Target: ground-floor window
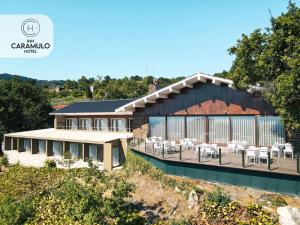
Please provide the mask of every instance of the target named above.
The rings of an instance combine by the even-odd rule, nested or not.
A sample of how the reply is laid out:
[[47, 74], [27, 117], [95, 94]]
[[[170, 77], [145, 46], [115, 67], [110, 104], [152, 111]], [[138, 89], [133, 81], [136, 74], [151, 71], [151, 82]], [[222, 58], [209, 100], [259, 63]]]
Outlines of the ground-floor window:
[[103, 162], [103, 145], [89, 144], [88, 151], [88, 158], [91, 160], [95, 160]]
[[174, 116], [172, 117], [168, 117], [167, 120], [167, 130], [168, 138], [169, 140], [173, 140], [178, 141], [184, 138], [185, 136], [185, 117], [181, 116]]
[[166, 120], [166, 117], [149, 117], [149, 123], [151, 136], [160, 137], [162, 137], [164, 140], [165, 138]]
[[74, 143], [70, 143], [69, 145], [70, 153], [73, 159], [74, 158], [81, 158], [82, 154], [81, 155], [82, 144]]
[[120, 151], [119, 147], [115, 146], [117, 147], [113, 147], [112, 150], [113, 163], [113, 167], [116, 167], [120, 165]]
[[23, 140], [24, 146], [24, 151], [29, 152], [31, 152], [31, 139], [25, 139]]
[[161, 137], [164, 139], [173, 140], [177, 141], [184, 138], [190, 138], [195, 139], [200, 142], [207, 142], [221, 144], [225, 144], [232, 140], [239, 141], [246, 141], [249, 145], [270, 146], [276, 143], [284, 143], [285, 139], [285, 129], [283, 124], [278, 116], [166, 116], [168, 117], [160, 116], [151, 116], [149, 118], [150, 136]]
[[44, 140], [38, 140], [38, 152], [42, 154], [45, 154], [46, 152], [46, 141]]
[[255, 145], [255, 117], [251, 116], [234, 116], [230, 118], [231, 120], [231, 124], [232, 140], [239, 141], [245, 141], [250, 145]]
[[273, 116], [258, 116], [257, 119], [258, 130], [259, 138], [259, 145], [262, 146], [267, 146], [271, 145], [275, 143], [284, 143], [285, 139], [285, 132], [283, 124], [281, 122], [279, 117]]
[[206, 118], [203, 116], [191, 116], [193, 117], [188, 117], [186, 118], [187, 134], [187, 138], [195, 139], [200, 141], [201, 142], [205, 142], [206, 133], [205, 130]]
[[63, 143], [59, 141], [53, 141], [53, 156], [63, 156]]
[[214, 143], [227, 143], [229, 140], [229, 117], [221, 116], [210, 116], [209, 118], [208, 116], [209, 132], [209, 142]]

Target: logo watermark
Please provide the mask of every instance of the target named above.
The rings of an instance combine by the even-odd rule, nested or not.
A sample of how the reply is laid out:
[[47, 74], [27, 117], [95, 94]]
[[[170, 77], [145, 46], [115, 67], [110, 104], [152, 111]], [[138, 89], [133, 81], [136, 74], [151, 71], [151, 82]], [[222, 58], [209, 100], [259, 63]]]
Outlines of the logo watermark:
[[50, 54], [53, 49], [53, 24], [50, 18], [44, 15], [0, 15], [0, 28], [1, 32], [0, 41], [0, 57], [18, 57], [16, 58], [25, 57], [44, 57]]

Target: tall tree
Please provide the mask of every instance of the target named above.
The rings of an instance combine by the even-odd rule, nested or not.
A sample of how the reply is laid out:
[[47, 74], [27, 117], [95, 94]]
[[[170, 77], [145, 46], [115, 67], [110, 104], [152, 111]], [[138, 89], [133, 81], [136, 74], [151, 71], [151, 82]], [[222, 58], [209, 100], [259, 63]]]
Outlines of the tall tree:
[[[48, 95], [42, 88], [35, 85], [30, 82], [14, 79], [12, 80], [4, 81], [0, 81], [0, 143], [2, 143], [4, 134], [10, 132], [22, 131], [27, 130], [44, 128], [49, 127], [52, 122], [52, 120], [49, 114], [52, 110], [50, 105], [48, 101]], [[1, 146], [0, 149], [1, 152]]]
[[300, 129], [300, 8], [290, 1], [286, 12], [282, 13], [278, 18], [271, 17], [271, 27], [266, 29], [266, 31], [256, 30], [248, 36], [243, 34], [241, 39], [237, 41], [237, 44], [229, 49], [229, 53], [235, 55], [235, 59], [229, 72], [226, 76], [234, 81], [237, 89], [247, 89], [248, 85], [254, 85], [259, 84], [262, 88], [262, 93], [273, 105], [283, 120], [287, 128], [292, 129]]

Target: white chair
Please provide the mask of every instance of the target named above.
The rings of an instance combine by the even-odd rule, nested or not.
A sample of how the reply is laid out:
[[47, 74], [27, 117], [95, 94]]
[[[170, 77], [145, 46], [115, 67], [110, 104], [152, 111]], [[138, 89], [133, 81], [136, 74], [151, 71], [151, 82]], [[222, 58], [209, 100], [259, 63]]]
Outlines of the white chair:
[[189, 139], [191, 140], [187, 140], [186, 142], [188, 149], [194, 149], [195, 144], [194, 144], [193, 140]]
[[273, 157], [273, 152], [277, 153], [278, 159], [280, 156], [280, 149], [278, 145], [274, 144], [273, 146], [272, 144], [271, 151], [271, 157]]
[[245, 151], [246, 150], [246, 146], [242, 143], [238, 143], [236, 147], [235, 152], [238, 153], [240, 151]]
[[228, 153], [232, 152], [233, 154], [236, 150], [236, 146], [237, 148], [236, 143], [230, 142], [232, 143], [228, 143], [227, 145], [228, 151]]
[[210, 158], [212, 158], [213, 154], [216, 159], [216, 151], [214, 146], [208, 145], [209, 146], [205, 146], [204, 149], [205, 151], [205, 155], [210, 155]]
[[152, 141], [150, 138], [146, 138], [145, 141], [145, 146], [146, 144], [145, 148], [147, 149], [151, 148], [149, 149], [152, 149], [153, 142]]
[[249, 160], [253, 159], [254, 161], [254, 165], [255, 165], [257, 158], [257, 150], [252, 148], [250, 148], [246, 150], [246, 163], [248, 163], [248, 159], [251, 159]]
[[258, 157], [259, 161], [259, 165], [261, 163], [261, 159], [266, 159], [267, 161], [267, 165], [268, 163], [268, 148], [266, 147], [261, 147], [259, 151], [259, 156]]
[[161, 142], [157, 141], [155, 142], [154, 143], [154, 149], [157, 153], [161, 153], [162, 151], [162, 146]]
[[290, 144], [286, 144], [284, 150], [283, 148], [284, 158], [286, 158], [286, 154], [290, 154], [292, 156], [292, 160], [294, 158], [293, 155], [293, 146]]

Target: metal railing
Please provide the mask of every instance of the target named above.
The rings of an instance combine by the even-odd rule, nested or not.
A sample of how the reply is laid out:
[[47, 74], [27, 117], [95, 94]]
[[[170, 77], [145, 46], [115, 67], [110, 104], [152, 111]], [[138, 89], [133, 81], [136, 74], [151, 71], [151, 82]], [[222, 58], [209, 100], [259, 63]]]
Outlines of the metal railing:
[[[300, 154], [295, 154], [294, 158], [291, 157], [287, 159], [278, 156], [274, 157], [271, 156], [270, 151], [267, 152], [267, 156], [263, 158], [256, 157], [254, 158], [247, 156], [247, 150], [236, 153], [231, 152], [229, 148], [217, 146], [215, 149], [215, 153], [211, 155], [208, 154], [204, 151], [202, 151], [200, 145], [195, 145], [191, 147], [177, 142], [170, 148], [170, 141], [166, 145], [162, 143], [169, 141], [164, 140], [162, 141], [152, 142], [143, 138], [134, 137], [128, 141], [128, 146], [133, 149], [159, 158], [164, 159], [178, 161], [183, 161], [193, 163], [199, 163], [225, 166], [239, 168], [245, 168], [259, 170], [270, 171], [284, 173], [289, 173], [293, 174], [296, 173], [300, 174]], [[160, 142], [160, 144], [156, 143]]]

